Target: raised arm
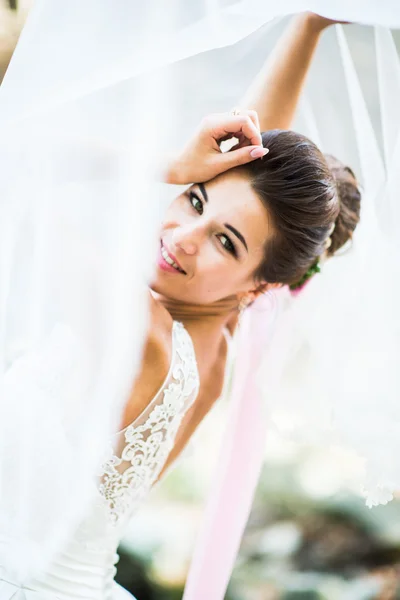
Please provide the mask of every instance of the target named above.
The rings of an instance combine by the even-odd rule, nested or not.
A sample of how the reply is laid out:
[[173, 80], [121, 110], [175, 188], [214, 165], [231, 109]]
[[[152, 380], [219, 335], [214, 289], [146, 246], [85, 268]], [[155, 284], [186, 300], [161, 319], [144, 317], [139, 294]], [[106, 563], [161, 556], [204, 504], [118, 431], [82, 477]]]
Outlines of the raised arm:
[[290, 128], [301, 92], [315, 51], [322, 31], [335, 22], [311, 13], [303, 13], [294, 17], [286, 30], [267, 59], [265, 63], [241, 101], [240, 106], [257, 111], [259, 119], [261, 131], [272, 129], [286, 129]]
[[[165, 161], [166, 167], [162, 167], [162, 176], [167, 183], [184, 184], [208, 180], [222, 172], [261, 157], [263, 150], [257, 147], [260, 142], [259, 130], [290, 128], [303, 85], [322, 31], [335, 22], [312, 13], [303, 13], [293, 18], [289, 26], [270, 55], [240, 103], [241, 110], [239, 115], [228, 114], [212, 115], [202, 122], [201, 126], [182, 153], [178, 156]], [[219, 141], [231, 135], [246, 140], [229, 153], [220, 153]], [[258, 121], [256, 115], [251, 115], [252, 110], [258, 112]]]

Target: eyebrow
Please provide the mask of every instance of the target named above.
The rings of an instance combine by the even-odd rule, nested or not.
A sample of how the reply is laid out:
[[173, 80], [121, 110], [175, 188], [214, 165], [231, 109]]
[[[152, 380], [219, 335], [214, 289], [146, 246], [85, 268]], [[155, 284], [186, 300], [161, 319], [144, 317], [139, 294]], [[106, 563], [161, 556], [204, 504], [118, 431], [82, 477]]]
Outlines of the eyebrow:
[[248, 252], [248, 247], [244, 237], [243, 237], [241, 233], [232, 226], [226, 223], [223, 225], [232, 232], [242, 243], [245, 247], [247, 252]]
[[205, 201], [208, 202], [208, 195], [206, 191], [205, 186], [201, 183], [197, 184], [197, 185], [201, 192], [203, 196]]

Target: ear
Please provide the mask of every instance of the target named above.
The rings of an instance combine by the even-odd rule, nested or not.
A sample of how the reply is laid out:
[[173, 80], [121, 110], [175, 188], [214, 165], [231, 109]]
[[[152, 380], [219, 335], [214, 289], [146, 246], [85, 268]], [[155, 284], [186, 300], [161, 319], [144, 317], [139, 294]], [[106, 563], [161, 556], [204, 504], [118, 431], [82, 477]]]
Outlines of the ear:
[[260, 295], [264, 294], [273, 289], [281, 288], [283, 284], [279, 283], [269, 283], [263, 282], [265, 283], [258, 284], [256, 288], [247, 292], [239, 297], [239, 303], [244, 302], [246, 306], [252, 304]]
[[278, 289], [282, 287], [282, 283], [270, 283], [264, 282], [260, 284], [255, 289], [249, 292], [250, 297], [251, 295], [251, 300], [252, 302], [261, 295], [266, 293], [271, 290], [276, 289]]

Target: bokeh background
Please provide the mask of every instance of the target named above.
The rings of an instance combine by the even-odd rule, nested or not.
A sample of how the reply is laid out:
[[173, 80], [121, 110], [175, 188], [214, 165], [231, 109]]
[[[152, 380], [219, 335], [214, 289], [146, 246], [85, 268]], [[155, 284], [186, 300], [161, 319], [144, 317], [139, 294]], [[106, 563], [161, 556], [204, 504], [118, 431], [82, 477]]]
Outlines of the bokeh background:
[[[336, 450], [305, 447], [279, 437], [278, 432], [270, 431], [266, 439], [264, 468], [227, 595], [229, 600], [400, 600], [400, 508], [398, 500], [373, 509], [367, 509], [354, 483], [354, 466], [349, 458]], [[132, 521], [121, 546], [117, 580], [141, 600], [173, 600], [181, 598], [206, 498], [210, 489], [214, 463], [219, 450], [229, 399], [222, 398], [202, 424], [184, 455], [172, 471], [153, 491], [150, 499]], [[351, 126], [351, 115], [343, 111], [341, 129], [331, 117], [333, 108], [341, 99], [343, 91], [334, 77], [323, 68], [320, 56], [337, 52], [333, 30], [324, 35], [308, 84], [308, 93], [314, 112], [332, 126], [324, 127], [326, 150], [333, 153], [341, 144], [341, 133]], [[182, 119], [179, 125], [179, 138], [183, 140], [193, 125], [194, 115], [228, 109], [236, 92], [225, 80], [221, 71], [220, 84], [198, 95], [191, 92], [199, 78], [208, 81], [202, 56], [182, 62], [179, 66], [179, 80], [184, 81], [191, 103], [191, 111], [184, 110], [187, 101], [182, 94]], [[376, 74], [373, 59], [373, 33], [370, 27], [351, 26], [345, 33], [356, 61], [361, 83], [376, 130], [379, 144], [379, 100], [376, 89]], [[258, 44], [257, 57], [261, 65], [282, 29], [268, 26], [232, 48], [216, 51], [215, 69], [229, 58], [235, 70], [236, 89], [244, 91], [249, 79], [245, 69], [241, 69], [241, 58]], [[4, 74], [31, 4], [31, 0], [0, 0], [0, 80]], [[331, 86], [331, 106], [319, 102], [319, 89]], [[348, 156], [339, 156], [358, 171], [357, 158], [353, 149], [348, 147]], [[394, 31], [395, 42], [400, 48], [400, 35]], [[300, 115], [297, 124], [302, 128]]]

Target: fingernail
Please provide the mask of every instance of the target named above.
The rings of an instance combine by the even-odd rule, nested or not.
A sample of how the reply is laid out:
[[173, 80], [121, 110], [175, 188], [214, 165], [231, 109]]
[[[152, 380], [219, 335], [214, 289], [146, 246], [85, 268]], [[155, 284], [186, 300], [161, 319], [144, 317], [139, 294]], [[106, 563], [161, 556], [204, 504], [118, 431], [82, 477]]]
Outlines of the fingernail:
[[253, 158], [260, 158], [266, 155], [269, 151], [269, 149], [267, 148], [259, 147], [255, 147], [257, 148], [253, 148], [250, 152], [250, 156]]

